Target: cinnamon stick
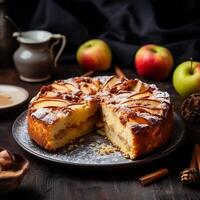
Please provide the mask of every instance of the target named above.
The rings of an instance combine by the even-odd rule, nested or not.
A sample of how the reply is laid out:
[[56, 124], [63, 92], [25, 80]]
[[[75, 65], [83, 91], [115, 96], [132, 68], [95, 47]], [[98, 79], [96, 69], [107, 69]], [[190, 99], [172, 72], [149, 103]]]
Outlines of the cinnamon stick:
[[154, 181], [155, 181], [168, 174], [169, 172], [170, 171], [166, 168], [162, 168], [152, 173], [146, 175], [139, 178], [139, 182], [144, 186], [146, 186], [153, 182]]
[[118, 77], [122, 78], [126, 78], [126, 76], [122, 70], [121, 70], [119, 66], [116, 66], [115, 68], [115, 72]]
[[81, 75], [81, 77], [85, 77], [90, 76], [94, 74], [94, 71], [89, 71]]
[[198, 144], [196, 144], [195, 147], [196, 156], [197, 166], [198, 171], [200, 172], [200, 145]]
[[198, 165], [197, 167], [197, 147], [198, 149], [197, 145], [197, 143], [194, 147], [194, 148], [191, 160], [189, 168], [192, 168], [197, 169]]

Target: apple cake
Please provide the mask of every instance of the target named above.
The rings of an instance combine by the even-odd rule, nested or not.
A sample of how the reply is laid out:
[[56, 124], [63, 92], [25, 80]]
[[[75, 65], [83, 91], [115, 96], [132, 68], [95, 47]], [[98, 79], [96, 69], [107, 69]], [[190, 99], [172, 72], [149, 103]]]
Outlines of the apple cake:
[[145, 154], [154, 150], [165, 144], [168, 140], [170, 136], [173, 123], [173, 114], [169, 94], [161, 91], [153, 84], [147, 84], [137, 79], [131, 79], [121, 78], [114, 76], [100, 76], [98, 77], [76, 77], [65, 80], [56, 81], [49, 85], [42, 87], [37, 95], [30, 102], [28, 110], [28, 131], [31, 138], [42, 147], [49, 151], [53, 151], [65, 146], [80, 137], [93, 131], [98, 128], [103, 129], [106, 136], [119, 150], [132, 159], [138, 158], [141, 155]]

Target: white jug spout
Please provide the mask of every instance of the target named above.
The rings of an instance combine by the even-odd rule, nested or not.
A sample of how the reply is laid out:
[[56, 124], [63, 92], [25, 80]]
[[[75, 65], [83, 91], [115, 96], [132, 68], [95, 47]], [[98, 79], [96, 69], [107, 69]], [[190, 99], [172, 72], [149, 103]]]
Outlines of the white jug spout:
[[15, 37], [19, 37], [20, 35], [20, 33], [18, 32], [14, 32], [12, 36]]

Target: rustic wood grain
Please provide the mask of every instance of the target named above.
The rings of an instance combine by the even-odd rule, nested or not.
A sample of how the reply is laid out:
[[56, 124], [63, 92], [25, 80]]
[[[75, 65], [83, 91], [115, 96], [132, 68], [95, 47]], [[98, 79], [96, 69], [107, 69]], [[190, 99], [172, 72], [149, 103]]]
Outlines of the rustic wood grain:
[[[187, 139], [185, 143], [178, 151], [161, 161], [146, 166], [141, 168], [133, 169], [125, 169], [118, 171], [97, 171], [74, 169], [64, 166], [57, 165], [43, 161], [27, 153], [17, 145], [12, 136], [11, 131], [12, 125], [17, 116], [27, 108], [28, 101], [25, 104], [15, 109], [0, 114], [0, 146], [4, 147], [13, 152], [22, 154], [30, 161], [31, 167], [24, 179], [20, 187], [16, 190], [4, 196], [0, 196], [0, 200], [26, 199], [31, 200], [106, 200], [177, 200], [200, 200], [200, 188], [189, 188], [180, 184], [178, 176], [181, 170], [188, 166], [191, 158], [193, 146], [194, 143], [200, 142], [200, 125], [185, 122], [187, 130]], [[41, 86], [55, 79], [64, 79], [73, 76], [78, 76], [84, 73], [79, 67], [70, 65], [58, 68], [53, 77], [48, 82], [33, 84], [20, 81], [17, 73], [14, 68], [6, 69], [0, 69], [0, 83], [13, 84], [26, 88], [30, 94], [29, 100], [35, 95]], [[137, 182], [137, 178], [152, 171], [160, 167], [168, 167], [171, 173], [166, 177], [144, 188]], [[182, 100], [175, 92], [169, 80], [162, 82], [150, 82], [155, 83], [163, 90], [167, 90], [170, 94], [174, 105], [174, 110], [180, 113], [180, 107]], [[123, 69], [126, 75], [133, 78], [137, 77], [132, 69]], [[114, 69], [106, 73], [110, 74], [114, 73]]]

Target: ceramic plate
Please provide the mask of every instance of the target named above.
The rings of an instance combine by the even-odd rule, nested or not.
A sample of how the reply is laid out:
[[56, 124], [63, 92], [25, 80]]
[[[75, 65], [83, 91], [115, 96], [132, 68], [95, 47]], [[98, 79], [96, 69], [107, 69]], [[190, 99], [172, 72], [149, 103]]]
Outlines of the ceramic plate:
[[24, 102], [28, 99], [29, 96], [28, 91], [23, 88], [16, 86], [12, 85], [0, 84], [0, 112], [1, 110], [5, 110], [7, 109], [12, 108]]
[[185, 133], [185, 128], [181, 118], [174, 112], [174, 126], [172, 135], [170, 139], [167, 144], [158, 150], [150, 154], [144, 156], [139, 159], [133, 160], [127, 159], [119, 152], [114, 152], [107, 155], [100, 155], [99, 153], [103, 145], [111, 146], [111, 143], [95, 132], [84, 136], [84, 140], [82, 144], [77, 145], [78, 147], [70, 151], [66, 148], [63, 148], [55, 152], [49, 152], [41, 148], [34, 142], [30, 138], [28, 134], [27, 129], [26, 111], [16, 119], [13, 125], [12, 131], [14, 138], [19, 145], [25, 150], [30, 153], [40, 158], [57, 163], [59, 163], [72, 166], [85, 167], [102, 168], [136, 166], [140, 166], [162, 158], [168, 155], [177, 149], [182, 143], [184, 139]]

